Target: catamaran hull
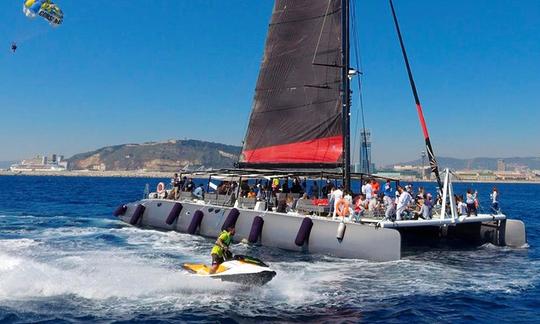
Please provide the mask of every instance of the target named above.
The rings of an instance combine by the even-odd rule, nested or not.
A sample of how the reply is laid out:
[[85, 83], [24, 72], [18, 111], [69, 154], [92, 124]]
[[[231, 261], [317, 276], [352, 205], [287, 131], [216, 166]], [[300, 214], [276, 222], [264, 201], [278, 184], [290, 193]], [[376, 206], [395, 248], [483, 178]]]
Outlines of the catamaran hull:
[[[526, 246], [525, 226], [521, 221], [508, 219], [504, 216], [495, 216], [487, 215], [459, 220], [455, 223], [448, 219], [443, 220], [419, 221], [385, 222], [378, 224], [365, 224], [347, 223], [344, 231], [340, 227], [340, 222], [321, 217], [311, 217], [238, 208], [239, 214], [235, 223], [236, 230], [235, 241], [247, 240], [253, 237], [255, 218], [259, 218], [260, 233], [257, 237], [256, 244], [293, 251], [325, 254], [345, 258], [363, 259], [374, 261], [388, 261], [399, 260], [403, 251], [420, 246], [450, 245], [455, 246], [477, 246], [487, 243], [503, 246], [520, 247]], [[158, 199], [145, 199], [140, 201], [126, 205], [118, 217], [123, 221], [139, 227], [149, 227], [164, 230], [171, 230], [214, 238], [218, 236], [230, 213], [233, 208], [192, 202], [181, 202]], [[175, 211], [179, 214], [171, 220], [171, 216]], [[306, 227], [306, 218], [311, 225]]]
[[[347, 224], [342, 240], [336, 238], [339, 222], [321, 218], [260, 211], [238, 208], [239, 214], [235, 224], [236, 232], [234, 241], [248, 240], [253, 229], [255, 217], [260, 217], [263, 221], [261, 231], [256, 243], [266, 246], [280, 248], [293, 251], [326, 254], [339, 257], [383, 261], [399, 260], [401, 256], [401, 238], [399, 232], [393, 229], [376, 228], [375, 226], [360, 224]], [[202, 218], [194, 234], [214, 238], [218, 236], [232, 208], [191, 202], [181, 202], [157, 199], [147, 199], [125, 205], [125, 210], [118, 217], [125, 222], [136, 226], [177, 231], [183, 233], [189, 233], [193, 228], [192, 222], [197, 221], [202, 212]], [[171, 225], [166, 222], [174, 206], [179, 203], [183, 205], [178, 216]], [[306, 218], [312, 222], [310, 230], [306, 231], [306, 225], [302, 226]], [[134, 223], [134, 216], [138, 218]]]

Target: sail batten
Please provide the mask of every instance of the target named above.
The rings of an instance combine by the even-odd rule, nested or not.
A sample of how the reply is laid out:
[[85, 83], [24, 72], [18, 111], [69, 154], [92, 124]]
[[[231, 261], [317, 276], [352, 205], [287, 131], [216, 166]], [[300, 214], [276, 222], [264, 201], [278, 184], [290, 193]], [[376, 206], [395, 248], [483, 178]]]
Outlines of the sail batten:
[[285, 166], [289, 163], [296, 166], [320, 166], [326, 164], [334, 166], [341, 163], [343, 147], [342, 140], [341, 69], [341, 0], [276, 0], [268, 32], [264, 54], [257, 83], [252, 111], [240, 161], [240, 165], [247, 167], [260, 164]]

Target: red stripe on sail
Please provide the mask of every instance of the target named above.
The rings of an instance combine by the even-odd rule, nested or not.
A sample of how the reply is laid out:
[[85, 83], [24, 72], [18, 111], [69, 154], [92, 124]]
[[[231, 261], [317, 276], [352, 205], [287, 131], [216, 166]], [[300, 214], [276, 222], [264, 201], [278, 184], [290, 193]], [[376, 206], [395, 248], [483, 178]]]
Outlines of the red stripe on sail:
[[301, 142], [271, 146], [252, 150], [243, 151], [244, 158], [244, 162], [249, 163], [332, 163], [341, 162], [342, 151], [343, 147], [343, 141], [342, 136], [331, 137]]

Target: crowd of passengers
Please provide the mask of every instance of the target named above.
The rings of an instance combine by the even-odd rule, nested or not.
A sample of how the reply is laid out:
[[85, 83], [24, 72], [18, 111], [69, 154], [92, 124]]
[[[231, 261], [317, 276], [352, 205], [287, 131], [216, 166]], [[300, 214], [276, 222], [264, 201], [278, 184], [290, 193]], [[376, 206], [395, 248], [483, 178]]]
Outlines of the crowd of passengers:
[[[256, 180], [252, 186], [246, 179], [239, 184], [235, 181], [221, 181], [215, 190], [218, 195], [233, 195], [239, 192], [239, 197], [246, 198], [253, 198], [258, 201], [266, 201], [269, 205], [276, 206], [274, 210], [283, 213], [296, 211], [300, 200], [310, 200], [311, 205], [329, 207], [329, 214], [335, 219], [341, 218], [357, 222], [363, 217], [374, 218], [382, 218], [386, 220], [403, 220], [432, 219], [434, 208], [440, 210], [442, 199], [439, 195], [436, 199], [422, 187], [415, 191], [412, 183], [405, 186], [397, 185], [395, 191], [390, 180], [386, 181], [382, 187], [380, 182], [374, 179], [364, 180], [361, 187], [361, 192], [357, 194], [344, 190], [342, 186], [337, 186], [329, 179], [320, 189], [317, 181], [312, 181], [308, 189], [306, 178], [294, 177], [290, 187], [288, 179], [282, 180], [276, 178], [269, 180]], [[171, 180], [172, 189], [167, 198], [172, 199], [179, 199], [179, 192], [189, 192], [198, 199], [204, 199], [205, 192], [203, 184], [196, 186], [192, 179], [186, 177], [180, 178], [176, 173]], [[455, 195], [454, 198], [457, 208], [458, 215], [477, 216], [479, 207], [478, 192], [468, 189], [465, 195]], [[500, 212], [498, 199], [500, 194], [495, 186], [490, 196], [491, 200], [491, 213], [496, 214]]]

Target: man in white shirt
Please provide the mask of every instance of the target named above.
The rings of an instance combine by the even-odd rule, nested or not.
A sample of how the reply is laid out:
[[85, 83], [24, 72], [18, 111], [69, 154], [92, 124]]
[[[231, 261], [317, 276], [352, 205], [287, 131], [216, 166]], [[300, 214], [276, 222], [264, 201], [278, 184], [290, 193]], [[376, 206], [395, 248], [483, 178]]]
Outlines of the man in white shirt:
[[499, 212], [499, 206], [498, 195], [499, 197], [498, 189], [495, 187], [494, 187], [492, 192], [490, 195], [492, 202], [492, 207], [491, 205], [492, 213], [494, 214], [498, 214]]
[[364, 181], [361, 187], [361, 193], [365, 195], [365, 187], [368, 182], [366, 181]]
[[398, 186], [399, 197], [397, 202], [396, 213], [396, 220], [401, 220], [402, 218], [401, 217], [409, 205], [411, 203], [412, 199], [411, 195], [400, 186]]
[[370, 182], [367, 182], [364, 187], [366, 199], [369, 201], [373, 198], [373, 190], [372, 186]]
[[385, 193], [383, 200], [384, 205], [385, 209], [385, 220], [390, 220], [395, 213], [395, 205], [394, 201], [390, 196], [389, 194]]
[[334, 205], [333, 214], [333, 218], [336, 218], [336, 205], [340, 198], [341, 199], [343, 196], [343, 192], [340, 186], [335, 191], [334, 189], [331, 195], [331, 202], [332, 200]]

